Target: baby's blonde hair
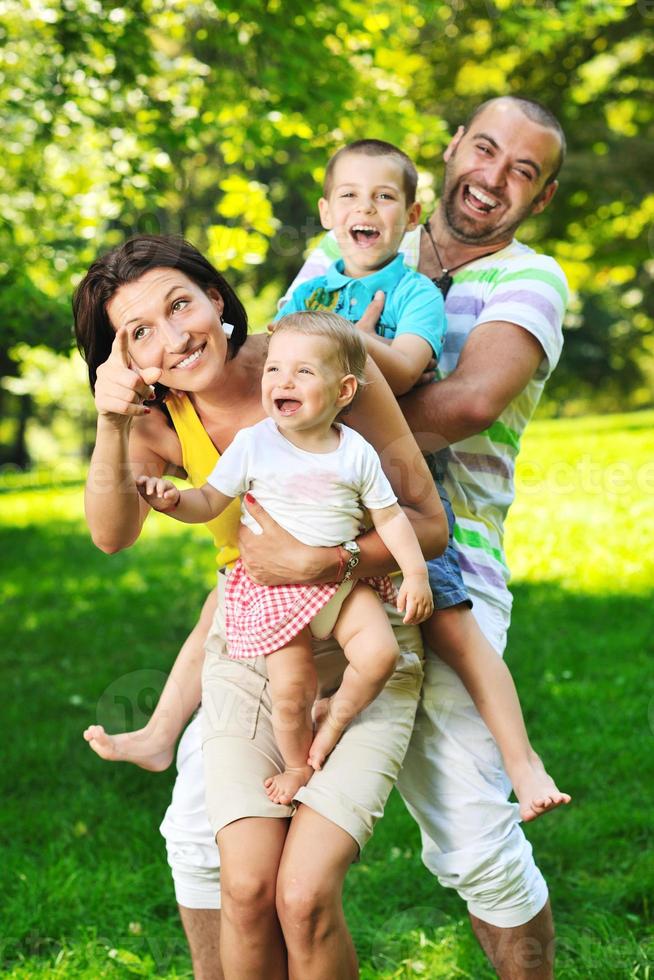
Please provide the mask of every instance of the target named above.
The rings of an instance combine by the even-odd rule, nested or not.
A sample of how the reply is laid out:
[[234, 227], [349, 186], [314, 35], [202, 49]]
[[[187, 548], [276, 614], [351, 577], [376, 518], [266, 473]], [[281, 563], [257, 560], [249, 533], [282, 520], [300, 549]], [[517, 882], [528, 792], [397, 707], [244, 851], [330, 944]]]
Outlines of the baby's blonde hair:
[[289, 313], [276, 322], [273, 337], [285, 333], [294, 333], [324, 338], [329, 341], [338, 364], [344, 375], [353, 374], [360, 389], [365, 383], [366, 349], [357, 328], [343, 317], [329, 311], [309, 311]]

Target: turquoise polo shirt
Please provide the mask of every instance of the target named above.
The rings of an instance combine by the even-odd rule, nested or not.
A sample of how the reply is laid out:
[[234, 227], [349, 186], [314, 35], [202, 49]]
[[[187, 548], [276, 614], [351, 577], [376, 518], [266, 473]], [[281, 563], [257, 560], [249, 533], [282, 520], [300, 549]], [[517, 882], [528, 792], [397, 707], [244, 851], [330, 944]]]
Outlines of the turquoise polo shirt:
[[385, 293], [385, 303], [376, 331], [381, 336], [392, 339], [402, 334], [413, 334], [421, 337], [429, 343], [437, 359], [441, 354], [446, 328], [443, 297], [437, 287], [425, 276], [406, 266], [401, 255], [397, 255], [389, 264], [369, 275], [359, 278], [348, 277], [343, 273], [344, 263], [342, 258], [333, 263], [324, 275], [309, 280], [298, 285], [275, 318], [279, 319], [289, 313], [307, 310], [335, 312], [353, 323], [360, 319], [378, 290]]

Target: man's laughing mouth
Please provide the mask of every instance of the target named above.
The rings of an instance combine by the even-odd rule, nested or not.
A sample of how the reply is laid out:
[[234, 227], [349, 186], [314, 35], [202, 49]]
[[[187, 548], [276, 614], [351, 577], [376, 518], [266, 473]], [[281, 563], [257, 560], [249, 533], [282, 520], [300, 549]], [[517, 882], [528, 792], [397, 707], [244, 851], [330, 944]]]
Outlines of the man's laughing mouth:
[[478, 185], [470, 184], [464, 184], [462, 190], [464, 203], [472, 210], [479, 214], [487, 214], [493, 211], [499, 206], [500, 202], [485, 192]]

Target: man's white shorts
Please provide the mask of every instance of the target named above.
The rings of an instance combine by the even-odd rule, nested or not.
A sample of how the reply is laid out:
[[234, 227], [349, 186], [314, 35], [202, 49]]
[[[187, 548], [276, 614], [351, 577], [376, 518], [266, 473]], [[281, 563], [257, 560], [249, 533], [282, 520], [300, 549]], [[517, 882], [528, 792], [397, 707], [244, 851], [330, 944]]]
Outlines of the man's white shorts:
[[[404, 801], [421, 829], [423, 862], [443, 886], [455, 889], [476, 917], [498, 927], [514, 927], [528, 922], [543, 908], [548, 898], [547, 886], [533, 859], [532, 850], [519, 825], [519, 805], [508, 802], [510, 787], [498, 748], [457, 674], [430, 651], [426, 651], [424, 683], [413, 735], [397, 785]], [[504, 652], [508, 623], [502, 611], [474, 595], [473, 612], [485, 636], [501, 656]]]

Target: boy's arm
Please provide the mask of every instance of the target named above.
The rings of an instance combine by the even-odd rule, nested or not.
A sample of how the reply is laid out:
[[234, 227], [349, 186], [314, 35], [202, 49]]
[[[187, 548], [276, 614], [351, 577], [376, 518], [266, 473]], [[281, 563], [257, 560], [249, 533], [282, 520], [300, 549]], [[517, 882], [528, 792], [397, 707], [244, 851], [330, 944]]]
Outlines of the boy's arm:
[[373, 359], [381, 371], [394, 394], [400, 396], [410, 391], [427, 368], [434, 354], [431, 345], [421, 337], [414, 334], [406, 333], [396, 337], [389, 342], [383, 338], [362, 330], [363, 338], [367, 352]]
[[427, 277], [408, 271], [388, 300], [387, 314], [395, 325], [395, 334], [389, 347], [376, 332], [376, 324], [364, 315], [358, 326], [363, 335], [368, 353], [373, 357], [396, 397], [402, 395], [414, 387], [428, 367], [432, 358], [438, 358], [442, 350], [446, 329], [446, 323], [443, 299], [439, 291]]

